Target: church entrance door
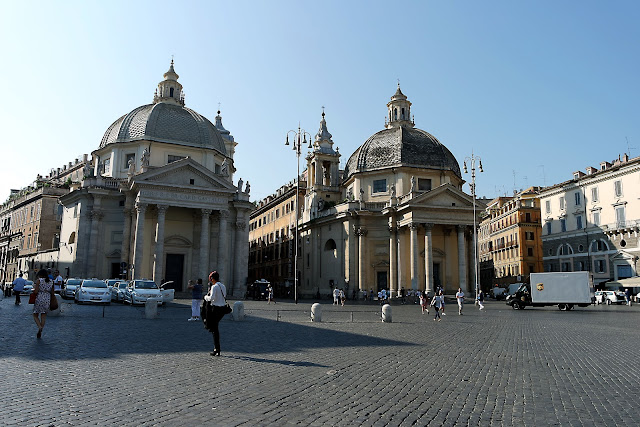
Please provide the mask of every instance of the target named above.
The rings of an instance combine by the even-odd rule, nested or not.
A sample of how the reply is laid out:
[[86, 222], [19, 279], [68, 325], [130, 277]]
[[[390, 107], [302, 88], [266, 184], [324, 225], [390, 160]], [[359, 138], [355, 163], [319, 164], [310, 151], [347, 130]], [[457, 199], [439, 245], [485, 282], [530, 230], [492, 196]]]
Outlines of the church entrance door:
[[387, 289], [387, 271], [378, 271], [377, 274], [377, 290], [380, 291], [383, 289]]
[[184, 260], [184, 254], [166, 254], [166, 269], [165, 280], [175, 282], [172, 284], [167, 286], [167, 288], [172, 288], [179, 292], [183, 291], [183, 282]]

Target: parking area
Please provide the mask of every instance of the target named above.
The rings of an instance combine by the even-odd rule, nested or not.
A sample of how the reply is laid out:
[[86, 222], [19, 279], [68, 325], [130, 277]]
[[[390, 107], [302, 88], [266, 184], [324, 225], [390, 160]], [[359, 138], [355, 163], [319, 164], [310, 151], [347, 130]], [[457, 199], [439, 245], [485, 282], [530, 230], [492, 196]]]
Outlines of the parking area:
[[62, 316], [48, 319], [42, 340], [35, 339], [36, 329], [27, 304], [17, 307], [10, 297], [0, 301], [1, 347], [0, 367], [4, 373], [0, 387], [1, 425], [283, 425], [636, 425], [640, 415], [640, 374], [636, 364], [640, 338], [640, 306], [594, 306], [565, 313], [555, 308], [539, 308], [514, 311], [502, 302], [487, 302], [484, 312], [466, 303], [463, 316], [458, 316], [456, 304], [448, 304], [442, 322], [434, 322], [431, 315], [422, 315], [417, 305], [393, 305], [393, 323], [380, 323], [379, 305], [324, 305], [323, 323], [311, 323], [308, 316], [313, 300], [300, 303], [245, 301], [247, 320], [234, 323], [228, 315], [221, 323], [222, 358], [209, 357], [213, 340], [199, 322], [190, 322], [190, 300], [178, 300], [160, 308], [158, 319], [144, 319], [144, 308], [118, 304], [108, 306], [76, 305], [65, 301]]

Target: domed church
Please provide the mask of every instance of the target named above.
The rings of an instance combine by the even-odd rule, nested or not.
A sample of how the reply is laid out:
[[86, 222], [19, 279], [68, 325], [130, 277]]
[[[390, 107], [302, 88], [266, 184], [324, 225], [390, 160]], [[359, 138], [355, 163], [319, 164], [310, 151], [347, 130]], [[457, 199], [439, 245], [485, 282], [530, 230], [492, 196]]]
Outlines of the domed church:
[[219, 110], [214, 122], [186, 107], [184, 94], [172, 61], [170, 67], [158, 85], [151, 104], [141, 106], [120, 117], [108, 127], [97, 149], [92, 152], [92, 164], [85, 169], [82, 184], [60, 199], [64, 208], [61, 232], [60, 267], [68, 266], [70, 277], [79, 277], [152, 279], [159, 284], [163, 281], [172, 281], [174, 290], [185, 291], [188, 279], [207, 278], [210, 271], [217, 270], [230, 295], [244, 295], [247, 275], [248, 239], [247, 223], [252, 206], [249, 200], [250, 185], [241, 181], [234, 185], [234, 152], [237, 144], [230, 132], [223, 127]]
[[299, 292], [302, 296], [325, 295], [334, 287], [345, 288], [349, 296], [355, 291], [388, 289], [395, 296], [400, 289], [426, 290], [433, 293], [435, 287], [442, 287], [449, 293], [460, 287], [471, 294], [474, 282], [473, 243], [473, 198], [462, 191], [463, 180], [458, 162], [449, 150], [431, 134], [416, 127], [411, 114], [411, 103], [398, 86], [387, 107], [388, 113], [384, 129], [369, 137], [349, 158], [341, 177], [339, 170], [340, 154], [328, 130], [324, 114], [313, 147], [307, 158], [307, 184], [299, 244], [301, 259]]

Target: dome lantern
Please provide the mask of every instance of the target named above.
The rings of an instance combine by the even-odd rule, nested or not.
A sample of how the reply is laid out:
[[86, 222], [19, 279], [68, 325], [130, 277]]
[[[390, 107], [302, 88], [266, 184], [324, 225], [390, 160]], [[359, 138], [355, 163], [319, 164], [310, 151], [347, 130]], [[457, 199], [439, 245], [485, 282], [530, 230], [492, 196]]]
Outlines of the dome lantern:
[[396, 93], [391, 97], [391, 101], [387, 104], [388, 110], [388, 121], [386, 124], [387, 129], [395, 128], [401, 126], [413, 128], [415, 125], [411, 119], [410, 110], [412, 104], [401, 91], [399, 81]]
[[153, 99], [154, 104], [162, 102], [171, 103], [184, 106], [184, 94], [182, 91], [182, 85], [177, 81], [179, 76], [174, 69], [174, 62], [172, 58], [169, 70], [163, 74], [164, 80], [159, 83]]

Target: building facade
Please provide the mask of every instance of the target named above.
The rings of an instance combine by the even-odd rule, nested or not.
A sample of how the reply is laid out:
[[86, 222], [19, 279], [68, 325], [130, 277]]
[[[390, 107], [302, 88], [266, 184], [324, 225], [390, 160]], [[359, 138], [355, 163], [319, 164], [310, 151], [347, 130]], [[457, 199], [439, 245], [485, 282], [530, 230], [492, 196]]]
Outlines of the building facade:
[[184, 105], [184, 95], [172, 62], [159, 85], [151, 103], [137, 108], [117, 119], [106, 131], [98, 148], [92, 152], [92, 162], [85, 169], [80, 187], [59, 199], [63, 207], [59, 265], [69, 268], [71, 276], [104, 278], [113, 277], [142, 278], [174, 282], [170, 286], [179, 291], [185, 291], [188, 279], [207, 278], [210, 271], [217, 270], [230, 295], [243, 295], [247, 280], [248, 230], [249, 214], [253, 206], [249, 201], [250, 185], [233, 181], [235, 140], [223, 126], [219, 110], [215, 124]]
[[374, 134], [351, 155], [342, 174], [339, 169], [340, 154], [328, 130], [324, 114], [311, 151], [307, 157], [308, 178], [299, 236], [299, 294], [303, 297], [329, 294], [334, 287], [343, 288], [350, 297], [364, 290], [389, 289], [395, 296], [400, 289], [411, 289], [433, 291], [439, 286], [452, 293], [460, 287], [469, 292], [473, 292], [473, 198], [462, 191], [463, 182], [458, 162], [447, 148], [429, 133], [416, 128], [411, 116], [411, 103], [398, 87], [387, 106], [387, 117], [384, 129]]
[[599, 169], [587, 167], [586, 172], [578, 171], [573, 173], [573, 179], [544, 189], [540, 193], [543, 224], [542, 236], [545, 271], [591, 271], [595, 285], [600, 285], [607, 281], [637, 276], [637, 263], [640, 252], [638, 237], [640, 222], [640, 202], [637, 189], [640, 182], [640, 156], [630, 160], [626, 155], [612, 162], [602, 162]]
[[272, 283], [277, 294], [283, 296], [292, 295], [294, 280], [294, 270], [296, 206], [300, 209], [298, 216], [302, 217], [303, 200], [306, 189], [306, 174], [302, 174], [299, 186], [298, 195], [296, 202], [296, 182], [290, 182], [280, 188], [273, 194], [258, 202], [255, 210], [251, 213], [249, 227], [250, 252], [249, 257], [249, 282], [263, 279]]
[[540, 187], [531, 187], [516, 194], [512, 197], [499, 197], [492, 200], [486, 207], [479, 229], [478, 235], [480, 270], [480, 280], [484, 290], [489, 290], [495, 285], [501, 286], [519, 282], [528, 281], [530, 273], [543, 272], [543, 248], [541, 234], [541, 218], [539, 194]]

